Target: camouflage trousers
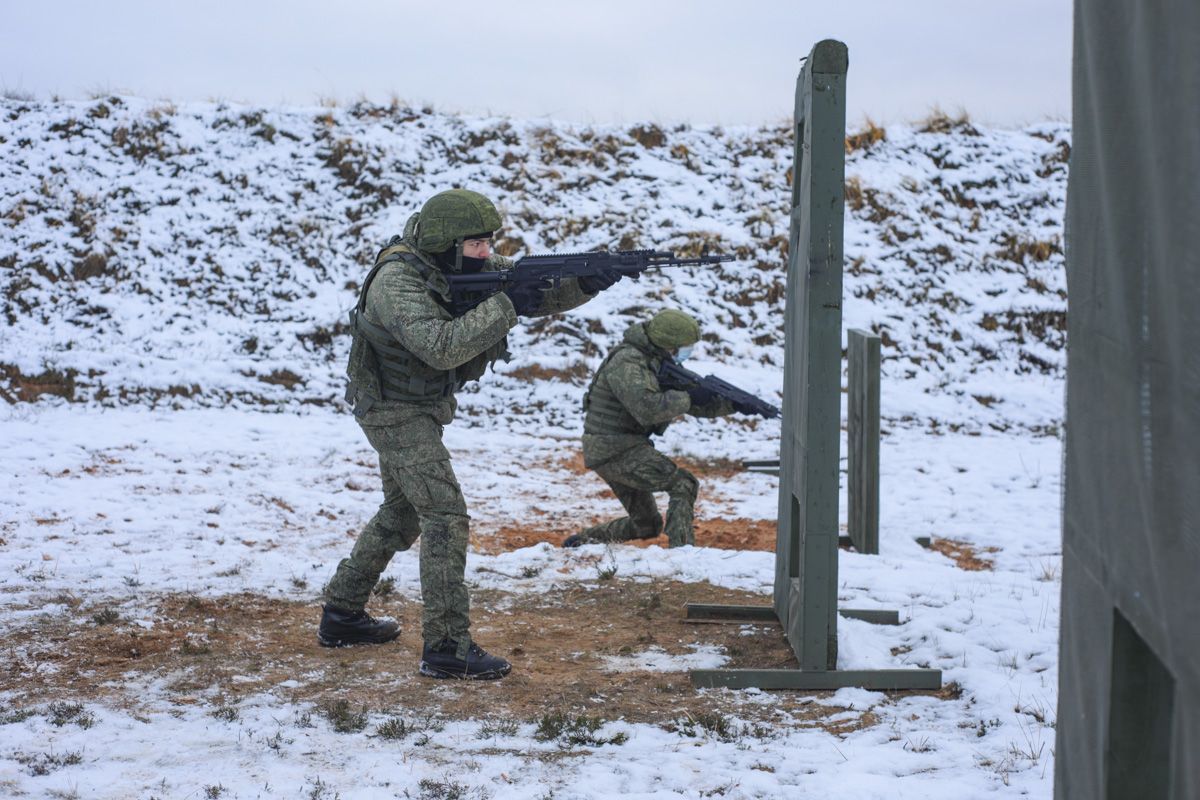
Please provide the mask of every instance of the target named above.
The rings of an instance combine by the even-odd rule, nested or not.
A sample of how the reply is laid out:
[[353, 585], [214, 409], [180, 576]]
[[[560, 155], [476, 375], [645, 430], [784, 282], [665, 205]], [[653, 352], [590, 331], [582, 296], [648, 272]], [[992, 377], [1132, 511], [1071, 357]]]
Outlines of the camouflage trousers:
[[423, 415], [396, 425], [362, 427], [379, 458], [385, 500], [360, 534], [349, 557], [341, 561], [325, 592], [326, 603], [352, 611], [364, 608], [378, 580], [396, 552], [408, 549], [420, 538], [420, 579], [424, 606], [422, 620], [424, 642], [435, 645], [445, 638], [457, 640], [461, 652], [469, 645], [469, 600], [464, 578], [469, 522], [465, 501], [441, 439], [442, 427], [430, 417]]
[[650, 445], [639, 445], [592, 469], [610, 486], [629, 515], [585, 529], [581, 535], [588, 542], [617, 542], [640, 538], [655, 538], [664, 530], [663, 521], [652, 492], [666, 491], [669, 499], [665, 528], [670, 548], [694, 544], [693, 516], [698, 487], [697, 479]]

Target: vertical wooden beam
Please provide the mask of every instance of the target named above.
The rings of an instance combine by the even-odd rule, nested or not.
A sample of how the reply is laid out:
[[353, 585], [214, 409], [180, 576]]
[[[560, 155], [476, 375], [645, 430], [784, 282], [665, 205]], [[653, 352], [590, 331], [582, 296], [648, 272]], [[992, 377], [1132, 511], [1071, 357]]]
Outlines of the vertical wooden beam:
[[852, 544], [859, 553], [879, 554], [879, 459], [880, 415], [880, 337], [868, 331], [852, 329], [848, 331], [848, 416], [847, 420], [848, 460], [848, 533]]
[[795, 141], [785, 337], [785, 409], [782, 434], [775, 606], [802, 669], [836, 669], [837, 647], [838, 468], [840, 436], [841, 336], [844, 192], [845, 80], [848, 64], [847, 48], [841, 42], [826, 40], [814, 45], [798, 78], [795, 107]]

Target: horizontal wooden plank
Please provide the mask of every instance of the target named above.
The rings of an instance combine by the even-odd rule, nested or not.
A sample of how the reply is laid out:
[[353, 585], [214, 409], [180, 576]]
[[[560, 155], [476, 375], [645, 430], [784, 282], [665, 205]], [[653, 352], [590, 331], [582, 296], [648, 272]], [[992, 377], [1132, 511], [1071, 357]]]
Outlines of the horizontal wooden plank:
[[729, 669], [725, 670], [694, 670], [690, 673], [692, 684], [698, 688], [833, 690], [848, 687], [859, 687], [873, 690], [940, 689], [942, 684], [941, 670], [927, 669], [865, 670], [832, 670], [826, 671], [791, 669]]

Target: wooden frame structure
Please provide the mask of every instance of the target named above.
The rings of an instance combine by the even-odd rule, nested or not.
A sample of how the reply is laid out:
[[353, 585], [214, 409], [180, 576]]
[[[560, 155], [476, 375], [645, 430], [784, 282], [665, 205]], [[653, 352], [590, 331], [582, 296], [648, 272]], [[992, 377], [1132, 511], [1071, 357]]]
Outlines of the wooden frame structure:
[[711, 687], [827, 690], [851, 685], [875, 689], [937, 689], [942, 685], [939, 669], [837, 670], [837, 620], [839, 615], [892, 624], [899, 623], [896, 611], [837, 609], [837, 588], [842, 296], [845, 140], [845, 82], [848, 64], [847, 47], [841, 42], [826, 39], [814, 45], [798, 77], [795, 107], [795, 149], [787, 294], [784, 405], [780, 460], [779, 506], [774, 599], [772, 607], [687, 605], [688, 619], [710, 621], [780, 621], [799, 664], [799, 669], [738, 669], [694, 670], [691, 674], [693, 685]]

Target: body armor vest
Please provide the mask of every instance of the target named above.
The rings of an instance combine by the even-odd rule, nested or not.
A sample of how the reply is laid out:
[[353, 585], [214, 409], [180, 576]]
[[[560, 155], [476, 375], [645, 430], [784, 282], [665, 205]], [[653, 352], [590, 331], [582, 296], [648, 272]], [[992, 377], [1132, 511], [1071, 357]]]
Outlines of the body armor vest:
[[[665, 431], [670, 423], [664, 423], [647, 428], [637, 421], [629, 412], [609, 386], [605, 372], [605, 368], [614, 356], [627, 347], [641, 353], [637, 347], [628, 343], [622, 343], [613, 349], [601, 364], [584, 398], [583, 404], [585, 413], [584, 430], [585, 434], [602, 435], [636, 435], [640, 436], [659, 435]], [[654, 367], [652, 359], [650, 366], [653, 371]]]
[[402, 261], [414, 268], [425, 281], [428, 289], [439, 302], [443, 302], [442, 292], [435, 283], [433, 270], [412, 252], [386, 252], [402, 242], [401, 237], [394, 237], [385, 248], [364, 281], [358, 302], [349, 316], [352, 341], [347, 373], [350, 382], [344, 399], [353, 406], [355, 417], [361, 417], [378, 401], [396, 401], [410, 403], [431, 403], [454, 394], [463, 385], [482, 376], [490, 364], [507, 353], [507, 337], [458, 367], [444, 370], [431, 367], [409, 351], [385, 328], [370, 321], [365, 314], [367, 295], [372, 282], [382, 267], [396, 261]]

